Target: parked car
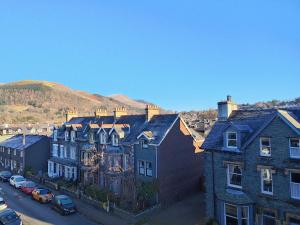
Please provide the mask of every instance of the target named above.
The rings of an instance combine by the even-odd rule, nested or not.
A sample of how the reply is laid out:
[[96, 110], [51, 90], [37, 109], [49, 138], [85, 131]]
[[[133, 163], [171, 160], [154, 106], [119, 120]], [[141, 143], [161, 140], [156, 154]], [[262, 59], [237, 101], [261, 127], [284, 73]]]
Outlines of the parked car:
[[10, 180], [9, 178], [10, 185], [14, 186], [16, 188], [20, 188], [23, 182], [27, 181], [26, 180], [23, 176], [17, 175], [13, 175], [15, 176], [11, 176]]
[[40, 202], [41, 203], [46, 203], [51, 202], [53, 197], [54, 197], [53, 193], [49, 190], [44, 188], [37, 188], [32, 191], [32, 198], [35, 200]]
[[13, 174], [9, 171], [1, 171], [0, 174], [0, 180], [3, 182], [8, 182], [12, 175]]
[[0, 196], [0, 211], [1, 211], [7, 208], [8, 207], [4, 199], [2, 199], [4, 198]]
[[20, 216], [13, 210], [9, 208], [6, 209], [0, 212], [0, 225], [22, 225], [22, 222]]
[[26, 181], [22, 183], [20, 189], [20, 190], [26, 194], [31, 195], [33, 191], [33, 190], [37, 188], [37, 184], [31, 181]]
[[58, 212], [62, 215], [68, 215], [74, 213], [76, 213], [77, 210], [75, 205], [72, 199], [69, 197], [65, 195], [56, 195], [52, 201], [52, 208]]

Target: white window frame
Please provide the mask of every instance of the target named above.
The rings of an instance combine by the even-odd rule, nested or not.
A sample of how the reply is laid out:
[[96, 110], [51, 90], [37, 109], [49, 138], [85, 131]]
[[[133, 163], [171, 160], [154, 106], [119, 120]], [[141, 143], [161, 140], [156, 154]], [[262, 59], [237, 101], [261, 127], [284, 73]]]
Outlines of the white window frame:
[[[227, 216], [233, 218], [237, 219], [238, 224], [242, 224], [242, 221], [246, 219], [247, 221], [247, 225], [250, 225], [250, 213], [249, 206], [240, 206], [228, 203], [224, 203], [224, 208], [223, 212], [224, 220], [224, 224], [227, 225], [226, 218]], [[236, 208], [237, 216], [238, 217], [232, 217], [234, 216], [228, 215], [226, 213], [226, 205], [228, 206], [232, 206]], [[243, 218], [242, 215], [242, 208], [246, 208], [247, 210], [247, 218]]]
[[57, 141], [57, 136], [58, 132], [57, 129], [54, 129], [53, 134], [53, 140], [56, 141]]
[[274, 213], [274, 216], [268, 215], [266, 215], [267, 212], [271, 212], [269, 211], [264, 210], [262, 214], [262, 224], [264, 225], [264, 217], [271, 219], [275, 219], [274, 220], [276, 224], [276, 215], [273, 211], [272, 213]]
[[[145, 161], [145, 165], [146, 171], [145, 175], [148, 177], [152, 177], [153, 175], [153, 167], [152, 162], [148, 161]], [[150, 167], [151, 164], [151, 169]]]
[[300, 183], [296, 183], [292, 182], [292, 173], [297, 173], [295, 172], [290, 172], [290, 192], [291, 194], [290, 195], [292, 199], [295, 199], [300, 200], [300, 190], [299, 191], [299, 196], [293, 196], [293, 191], [292, 190], [293, 186], [291, 185], [297, 185], [297, 189], [298, 187], [300, 189]]
[[12, 150], [14, 151], [13, 154], [15, 157], [16, 155], [16, 149]]
[[[267, 137], [261, 137], [260, 140], [260, 156], [269, 157], [271, 157], [272, 151], [271, 142], [271, 138]], [[268, 139], [269, 143], [269, 146], [264, 146], [262, 143], [263, 139]], [[263, 153], [263, 147], [266, 147], [270, 149], [269, 151], [271, 152], [268, 154]]]
[[[138, 163], [138, 169], [139, 175], [145, 176], [146, 172], [145, 167], [145, 161], [141, 160], [139, 160]], [[140, 163], [143, 163], [143, 166], [140, 166]]]
[[100, 144], [106, 144], [106, 133], [104, 132], [100, 132]]
[[149, 148], [149, 145], [147, 140], [143, 139], [141, 141], [142, 148], [146, 148], [145, 149]]
[[[227, 186], [230, 187], [236, 188], [238, 189], [242, 189], [242, 178], [243, 174], [242, 170], [242, 166], [238, 164], [227, 164]], [[236, 166], [240, 167], [241, 172], [240, 177], [241, 175], [241, 185], [239, 186], [240, 185], [231, 184], [230, 168], [231, 166], [235, 167]], [[233, 174], [235, 174], [234, 172]]]
[[72, 130], [71, 133], [71, 139], [70, 137], [71, 142], [75, 142], [76, 134], [74, 130]]
[[69, 137], [69, 131], [66, 130], [65, 133], [65, 141], [68, 141]]
[[[289, 140], [289, 144], [290, 158], [300, 159], [300, 142], [300, 138], [290, 138]], [[291, 140], [294, 140], [292, 139], [297, 139], [299, 143], [299, 147], [291, 147]], [[293, 156], [292, 154], [292, 150], [294, 150], [299, 151], [299, 156]]]
[[[231, 132], [226, 132], [226, 147], [232, 149], [237, 149], [238, 147], [238, 137], [237, 132], [229, 131]], [[236, 146], [229, 146], [229, 141], [233, 141], [232, 140], [236, 141]], [[229, 134], [234, 134], [236, 135], [236, 139], [231, 139], [229, 138]]]
[[24, 151], [21, 150], [20, 152], [20, 156], [21, 158], [24, 157]]
[[[274, 186], [273, 178], [272, 169], [268, 168], [262, 168], [260, 172], [261, 176], [261, 193], [269, 195], [273, 195], [274, 189], [273, 185]], [[270, 172], [271, 179], [272, 183], [272, 192], [265, 191], [264, 188], [264, 181], [263, 174], [264, 170], [269, 170]]]
[[60, 158], [64, 158], [65, 153], [63, 152], [65, 152], [65, 148], [64, 145], [60, 145], [60, 152], [59, 156]]
[[119, 146], [119, 138], [117, 134], [113, 133], [112, 136], [112, 145], [115, 146]]
[[59, 147], [59, 145], [57, 144], [53, 144], [52, 147], [52, 156], [55, 157], [59, 157], [58, 153]]

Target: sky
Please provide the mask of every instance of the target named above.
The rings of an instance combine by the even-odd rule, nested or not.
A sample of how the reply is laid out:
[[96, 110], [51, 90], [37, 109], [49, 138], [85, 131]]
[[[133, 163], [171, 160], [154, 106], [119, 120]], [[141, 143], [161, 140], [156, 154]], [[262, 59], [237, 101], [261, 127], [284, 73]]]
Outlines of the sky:
[[251, 103], [276, 99], [283, 100], [300, 97], [300, 0], [247, 0], [243, 1], [217, 0], [187, 0], [183, 1], [173, 0], [108, 0], [45, 0], [41, 1], [31, 0], [0, 1], [0, 84], [18, 80], [46, 80], [61, 83], [73, 88], [103, 95], [122, 93], [136, 99], [143, 99], [157, 104], [165, 108], [179, 111], [215, 108], [218, 101], [224, 99], [229, 93], [237, 103]]

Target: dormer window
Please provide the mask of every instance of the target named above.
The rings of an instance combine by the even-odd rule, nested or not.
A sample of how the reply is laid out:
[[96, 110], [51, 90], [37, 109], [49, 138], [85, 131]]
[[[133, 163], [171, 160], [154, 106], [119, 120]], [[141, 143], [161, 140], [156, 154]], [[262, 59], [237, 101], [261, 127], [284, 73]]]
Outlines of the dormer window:
[[94, 135], [95, 134], [91, 133], [89, 135], [89, 142], [92, 143], [94, 142]]
[[264, 138], [260, 138], [260, 155], [263, 156], [271, 156], [271, 139], [266, 137], [262, 137]]
[[142, 141], [141, 139], [141, 144], [142, 148], [148, 148], [148, 141], [144, 139]]
[[76, 135], [75, 131], [71, 131], [71, 141], [74, 142], [75, 142], [75, 139]]
[[300, 139], [298, 138], [291, 138], [289, 142], [291, 143], [289, 145], [290, 149], [290, 157], [293, 158], [300, 159]]
[[69, 132], [67, 131], [65, 131], [65, 141], [68, 141], [69, 137]]
[[227, 143], [227, 148], [237, 148], [237, 133], [235, 132], [228, 132], [227, 135], [227, 141], [226, 139]]
[[113, 134], [112, 137], [112, 145], [114, 146], [118, 146], [119, 144], [119, 139], [117, 135], [118, 134]]
[[106, 136], [105, 132], [101, 132], [100, 135], [100, 143], [102, 144], [106, 144]]
[[54, 141], [57, 141], [57, 135], [58, 131], [55, 129], [53, 132], [53, 137]]

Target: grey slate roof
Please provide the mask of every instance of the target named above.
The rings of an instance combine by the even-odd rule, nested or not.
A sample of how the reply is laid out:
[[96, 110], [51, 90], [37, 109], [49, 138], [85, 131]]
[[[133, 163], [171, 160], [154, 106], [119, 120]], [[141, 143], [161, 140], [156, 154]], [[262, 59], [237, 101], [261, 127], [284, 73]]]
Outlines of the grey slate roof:
[[47, 138], [46, 136], [38, 135], [26, 135], [25, 138], [25, 145], [23, 145], [23, 135], [20, 134], [12, 137], [0, 143], [1, 148], [2, 147], [5, 147], [14, 149], [19, 150], [23, 150], [27, 148], [41, 140], [43, 138]]
[[[99, 124], [101, 127], [101, 124], [124, 124], [129, 125], [129, 131], [131, 132], [126, 132], [124, 139], [120, 141], [125, 144], [132, 144], [137, 142], [137, 137], [144, 131], [151, 131], [154, 137], [149, 144], [159, 144], [165, 136], [169, 129], [178, 117], [178, 114], [162, 114], [154, 116], [150, 121], [146, 121], [146, 115], [126, 115], [122, 116], [115, 121], [114, 116], [90, 117], [76, 117], [65, 123], [65, 125], [80, 124], [82, 125], [82, 128], [79, 128], [77, 134], [83, 138], [87, 130], [88, 124]], [[62, 127], [59, 131], [58, 136], [63, 136], [63, 132], [64, 128]], [[100, 128], [92, 130], [96, 133]], [[106, 128], [105, 127], [106, 131], [111, 130]]]
[[[208, 150], [222, 150], [223, 146], [223, 135], [229, 126], [234, 126], [242, 130], [246, 130], [242, 145], [248, 141], [271, 121], [279, 112], [275, 109], [267, 109], [265, 110], [239, 110], [233, 111], [228, 120], [226, 121], [217, 121], [206, 139], [203, 144], [201, 148]], [[247, 131], [248, 127], [250, 130]]]

